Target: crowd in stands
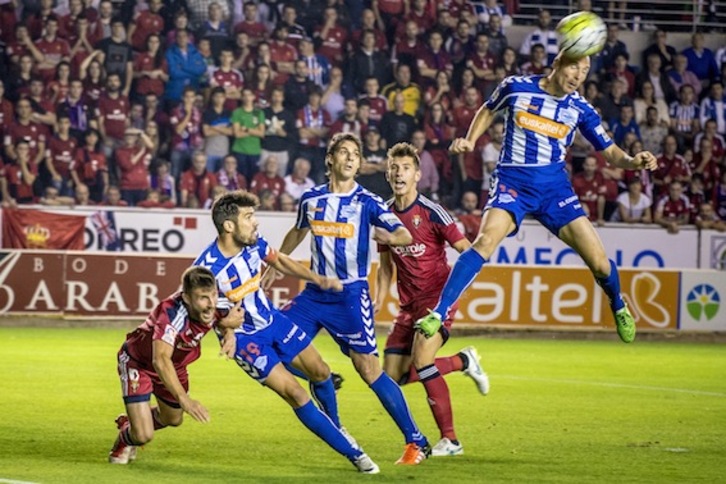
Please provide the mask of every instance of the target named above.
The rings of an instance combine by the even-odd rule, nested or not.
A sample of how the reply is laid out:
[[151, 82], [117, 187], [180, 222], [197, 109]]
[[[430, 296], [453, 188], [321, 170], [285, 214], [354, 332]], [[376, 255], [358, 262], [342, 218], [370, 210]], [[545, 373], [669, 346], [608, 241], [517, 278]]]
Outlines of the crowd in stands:
[[[386, 148], [400, 141], [413, 142], [422, 157], [420, 190], [458, 213], [473, 237], [503, 140], [504, 123], [496, 121], [471, 154], [452, 156], [447, 151], [452, 138], [464, 135], [479, 106], [506, 76], [547, 74], [558, 48], [552, 15], [544, 9], [522, 45], [510, 45], [506, 34], [516, 2], [453, 0], [267, 0], [242, 2], [223, 0], [6, 0], [0, 4], [0, 41], [3, 46], [0, 91], [0, 131], [4, 142], [0, 171], [3, 207], [30, 203], [156, 207], [208, 207], [218, 193], [243, 188], [259, 194], [263, 210], [293, 211], [303, 191], [325, 180], [325, 142], [336, 132], [353, 132], [362, 138], [364, 149], [359, 183], [385, 198], [392, 193], [384, 177]], [[593, 222], [657, 223], [674, 233], [684, 223], [726, 230], [726, 112], [723, 80], [726, 73], [726, 45], [715, 52], [704, 47], [704, 34], [693, 33], [692, 46], [679, 53], [668, 44], [666, 32], [658, 29], [641, 59], [631, 59], [616, 22], [609, 25], [606, 48], [593, 59], [591, 74], [581, 93], [601, 112], [605, 128], [625, 151], [651, 150], [660, 158], [657, 172], [627, 172], [609, 167], [578, 134], [567, 158], [575, 189]], [[581, 0], [579, 8], [590, 9], [590, 0]]]

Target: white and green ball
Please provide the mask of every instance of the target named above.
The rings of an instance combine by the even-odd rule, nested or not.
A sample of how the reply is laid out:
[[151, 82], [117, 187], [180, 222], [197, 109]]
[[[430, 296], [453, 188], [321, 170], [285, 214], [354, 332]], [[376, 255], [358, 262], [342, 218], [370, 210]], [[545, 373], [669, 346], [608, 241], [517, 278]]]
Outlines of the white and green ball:
[[564, 52], [568, 57], [577, 58], [594, 55], [602, 50], [605, 44], [607, 36], [607, 28], [603, 20], [597, 14], [587, 11], [580, 11], [564, 17], [557, 25], [556, 30], [560, 37], [560, 50]]

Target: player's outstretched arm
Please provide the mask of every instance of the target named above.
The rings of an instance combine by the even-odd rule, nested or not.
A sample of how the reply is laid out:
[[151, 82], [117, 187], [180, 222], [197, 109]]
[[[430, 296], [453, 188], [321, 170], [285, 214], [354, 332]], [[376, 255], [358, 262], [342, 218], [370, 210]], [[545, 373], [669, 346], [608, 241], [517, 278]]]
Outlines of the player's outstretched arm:
[[467, 134], [465, 138], [456, 138], [452, 143], [449, 149], [451, 152], [456, 154], [473, 151], [476, 142], [487, 130], [491, 125], [495, 116], [493, 112], [483, 105], [482, 105], [477, 112], [470, 125]]
[[457, 252], [461, 253], [471, 247], [471, 244], [468, 239], [464, 238], [460, 240], [451, 245]]
[[[300, 229], [293, 226], [287, 233], [279, 250], [279, 253], [287, 255], [291, 254], [305, 238], [310, 229], [304, 228]], [[280, 277], [275, 269], [274, 265], [270, 265], [262, 278], [261, 284], [262, 288], [266, 291], [270, 289], [276, 279], [280, 278]]]
[[374, 313], [377, 313], [382, 307], [383, 302], [390, 289], [391, 282], [393, 275], [393, 265], [389, 251], [380, 252], [379, 265], [376, 277], [376, 296], [374, 302]]
[[284, 274], [290, 275], [305, 280], [315, 283], [323, 289], [331, 289], [337, 291], [342, 291], [343, 287], [340, 279], [324, 277], [314, 273], [307, 267], [299, 263], [283, 253], [278, 253], [275, 260], [269, 262], [270, 266]]
[[205, 407], [199, 402], [190, 398], [184, 389], [178, 378], [177, 374], [172, 361], [172, 355], [174, 350], [174, 346], [162, 340], [153, 340], [153, 356], [152, 363], [163, 384], [179, 403], [182, 409], [196, 420], [205, 423], [210, 421], [209, 413]]
[[235, 329], [242, 325], [244, 321], [245, 312], [242, 306], [242, 300], [240, 300], [231, 308], [226, 316], [215, 323], [219, 328], [223, 329]]
[[390, 232], [384, 228], [376, 227], [374, 231], [373, 239], [379, 244], [383, 245], [400, 246], [411, 244], [413, 240], [412, 236], [408, 230], [403, 226], [399, 226], [392, 232]]
[[657, 158], [651, 153], [647, 151], [638, 152], [634, 157], [629, 155], [614, 143], [601, 152], [610, 164], [611, 164], [617, 167], [631, 170], [636, 169], [646, 169], [652, 171], [658, 168]]

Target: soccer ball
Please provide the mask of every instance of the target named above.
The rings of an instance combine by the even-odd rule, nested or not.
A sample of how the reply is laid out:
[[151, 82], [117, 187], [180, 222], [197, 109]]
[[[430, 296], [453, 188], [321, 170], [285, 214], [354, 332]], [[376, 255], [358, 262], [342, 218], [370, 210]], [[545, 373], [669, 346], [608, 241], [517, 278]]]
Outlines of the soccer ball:
[[580, 11], [564, 17], [557, 25], [556, 30], [560, 37], [560, 50], [564, 52], [568, 57], [575, 58], [579, 58], [593, 55], [601, 51], [606, 41], [607, 35], [607, 29], [603, 20], [597, 15], [588, 11]]

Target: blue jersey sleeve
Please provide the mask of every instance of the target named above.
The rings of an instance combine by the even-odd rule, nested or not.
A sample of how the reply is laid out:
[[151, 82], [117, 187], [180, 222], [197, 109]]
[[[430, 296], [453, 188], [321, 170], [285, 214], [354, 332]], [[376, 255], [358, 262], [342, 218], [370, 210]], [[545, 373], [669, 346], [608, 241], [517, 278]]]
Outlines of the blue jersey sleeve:
[[366, 199], [366, 208], [369, 214], [369, 219], [374, 226], [382, 228], [390, 232], [394, 232], [399, 227], [403, 226], [403, 224], [397, 216], [391, 212], [386, 203], [378, 197]]
[[513, 93], [514, 92], [513, 87], [516, 82], [516, 77], [508, 77], [501, 82], [494, 91], [488, 100], [484, 101], [484, 106], [491, 111], [494, 112], [500, 111], [508, 106], [508, 101]]
[[584, 111], [579, 120], [578, 127], [583, 135], [593, 146], [596, 151], [603, 151], [614, 143], [603, 127], [601, 118], [595, 110], [589, 103], [584, 103]]
[[311, 227], [307, 218], [307, 207], [310, 199], [305, 192], [302, 196], [298, 207], [297, 216], [295, 227], [298, 229], [303, 229]]

